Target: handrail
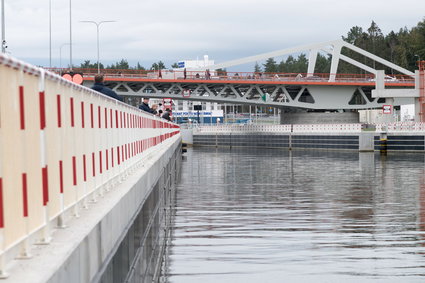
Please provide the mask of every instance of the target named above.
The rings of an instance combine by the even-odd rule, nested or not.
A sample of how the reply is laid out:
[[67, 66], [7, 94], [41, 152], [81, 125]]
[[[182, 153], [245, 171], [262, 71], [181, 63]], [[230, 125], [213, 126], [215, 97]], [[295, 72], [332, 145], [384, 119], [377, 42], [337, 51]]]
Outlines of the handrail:
[[[180, 69], [172, 70], [144, 70], [122, 69], [102, 69], [101, 72], [108, 78], [140, 78], [156, 80], [157, 79], [182, 80], [200, 80], [223, 81], [273, 81], [280, 82], [288, 81], [311, 82], [328, 82], [331, 76], [335, 76], [335, 82], [348, 83], [375, 83], [375, 76], [372, 74], [340, 74], [318, 73], [311, 74], [307, 73], [278, 73], [256, 72], [238, 72], [210, 71], [209, 76], [206, 72], [200, 71], [193, 71], [189, 70], [185, 71]], [[385, 82], [393, 84], [404, 84], [409, 83], [414, 84], [414, 79], [410, 76], [397, 74], [395, 75], [387, 76]], [[73, 72], [78, 73], [83, 73], [85, 76], [92, 77], [97, 74], [97, 69], [83, 68], [73, 68]], [[50, 68], [49, 70], [58, 74], [66, 73], [70, 69]]]

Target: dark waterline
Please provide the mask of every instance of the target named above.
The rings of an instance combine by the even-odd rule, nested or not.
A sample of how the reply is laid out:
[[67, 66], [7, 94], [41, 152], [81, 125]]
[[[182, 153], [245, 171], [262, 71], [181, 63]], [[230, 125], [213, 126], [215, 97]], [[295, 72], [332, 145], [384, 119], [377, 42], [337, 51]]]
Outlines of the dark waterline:
[[385, 158], [375, 153], [320, 151], [302, 151], [241, 149], [190, 148], [183, 163], [182, 180], [178, 187], [171, 243], [166, 256], [163, 282], [381, 282], [425, 282], [425, 197], [424, 154], [389, 155]]

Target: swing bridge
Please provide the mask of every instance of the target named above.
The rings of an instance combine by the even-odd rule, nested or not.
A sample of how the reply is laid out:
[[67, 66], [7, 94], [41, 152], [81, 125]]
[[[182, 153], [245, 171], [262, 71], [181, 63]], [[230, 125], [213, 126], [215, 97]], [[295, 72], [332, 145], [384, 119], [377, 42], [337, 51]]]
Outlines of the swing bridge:
[[[202, 69], [145, 71], [133, 70], [104, 70], [106, 85], [110, 87], [120, 95], [126, 98], [132, 98], [136, 97], [165, 98], [235, 104], [243, 104], [276, 107], [292, 107], [312, 109], [356, 109], [377, 108], [389, 103], [388, 97], [392, 105], [413, 104], [415, 97], [419, 97], [418, 86], [415, 90], [415, 82], [419, 75], [342, 40], [336, 40], [327, 42], [300, 46], [248, 57], [208, 66]], [[217, 71], [226, 68], [301, 52], [308, 53], [308, 66], [304, 73], [268, 73], [234, 72]], [[397, 74], [378, 76], [381, 72], [368, 66], [341, 53], [343, 47], [394, 70]], [[326, 74], [314, 73], [318, 52], [325, 52], [331, 56], [331, 64], [330, 73]], [[341, 60], [362, 69], [365, 74], [346, 74], [338, 73], [338, 67]], [[74, 72], [84, 73], [84, 85], [91, 87], [97, 70], [89, 69], [74, 69]], [[373, 92], [379, 83], [380, 90], [374, 96]]]

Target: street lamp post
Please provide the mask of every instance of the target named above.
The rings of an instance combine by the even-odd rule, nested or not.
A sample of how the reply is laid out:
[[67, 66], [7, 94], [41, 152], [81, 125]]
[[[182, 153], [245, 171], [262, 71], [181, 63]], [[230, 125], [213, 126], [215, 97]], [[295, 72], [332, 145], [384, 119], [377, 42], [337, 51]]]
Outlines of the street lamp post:
[[101, 24], [111, 22], [117, 22], [115, 21], [110, 20], [108, 21], [102, 21], [98, 22], [92, 21], [81, 21], [79, 22], [87, 23], [91, 23], [96, 25], [97, 33], [97, 58], [98, 74], [100, 73], [100, 67], [99, 50], [99, 28]]
[[49, 66], [51, 69], [52, 65], [52, 25], [51, 4], [51, 0], [49, 0]]
[[61, 70], [62, 65], [61, 67], [62, 56], [61, 53], [62, 55], [62, 51], [61, 51], [64, 46], [69, 45], [71, 44], [69, 43], [65, 43], [60, 46], [60, 51], [59, 49], [60, 53], [60, 60], [59, 67]]
[[69, 0], [69, 21], [70, 21], [69, 25], [70, 41], [69, 40], [70, 46], [70, 68], [72, 72], [72, 69], [72, 37], [72, 0]]

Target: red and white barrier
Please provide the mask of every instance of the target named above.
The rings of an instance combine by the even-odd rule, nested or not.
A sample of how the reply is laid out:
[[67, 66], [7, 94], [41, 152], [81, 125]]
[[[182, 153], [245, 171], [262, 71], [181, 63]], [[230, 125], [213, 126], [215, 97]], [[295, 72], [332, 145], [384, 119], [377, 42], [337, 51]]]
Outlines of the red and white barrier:
[[16, 247], [21, 246], [20, 257], [30, 256], [30, 244], [36, 239], [42, 243], [48, 243], [51, 237], [50, 226], [53, 220], [58, 220], [58, 226], [64, 226], [66, 211], [78, 216], [80, 207], [87, 207], [89, 199], [94, 201], [126, 176], [159, 148], [177, 140], [180, 132], [179, 126], [146, 113], [87, 88], [71, 83], [58, 76], [0, 53], [0, 253], [0, 277], [5, 276], [4, 257]]

